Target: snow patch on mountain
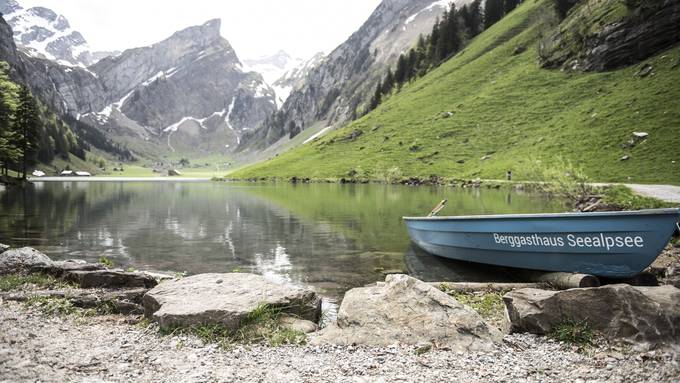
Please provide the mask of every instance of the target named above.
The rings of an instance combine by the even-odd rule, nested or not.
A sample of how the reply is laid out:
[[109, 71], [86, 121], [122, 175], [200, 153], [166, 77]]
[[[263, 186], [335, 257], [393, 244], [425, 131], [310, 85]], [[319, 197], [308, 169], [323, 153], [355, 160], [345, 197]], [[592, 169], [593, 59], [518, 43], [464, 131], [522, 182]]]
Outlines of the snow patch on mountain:
[[275, 81], [271, 84], [275, 92], [277, 103], [277, 107], [281, 107], [295, 88], [300, 85], [311, 69], [312, 69], [324, 59], [325, 55], [323, 52], [319, 52], [309, 59], [303, 61], [298, 65], [288, 70]]
[[309, 67], [317, 62], [318, 54], [312, 58], [307, 60], [292, 57], [284, 51], [280, 50], [274, 54], [260, 57], [253, 59], [246, 59], [242, 61], [245, 65], [244, 70], [256, 72], [261, 74], [267, 84], [269, 84], [274, 91], [277, 108], [283, 104], [290, 94], [294, 87], [292, 83], [298, 80], [302, 75], [307, 73]]
[[4, 11], [4, 18], [12, 28], [16, 44], [29, 55], [54, 61], [61, 65], [68, 66], [77, 66], [85, 68], [102, 58], [107, 56], [109, 52], [91, 52], [86, 40], [78, 31], [72, 29], [67, 18], [46, 7], [34, 7], [25, 9], [13, 0], [0, 0], [0, 11]]

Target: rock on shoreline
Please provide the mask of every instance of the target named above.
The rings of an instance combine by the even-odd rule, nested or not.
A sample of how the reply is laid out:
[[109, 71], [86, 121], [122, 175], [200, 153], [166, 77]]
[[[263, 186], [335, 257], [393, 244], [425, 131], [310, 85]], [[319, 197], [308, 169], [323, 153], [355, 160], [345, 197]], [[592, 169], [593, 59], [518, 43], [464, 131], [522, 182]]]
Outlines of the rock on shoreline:
[[387, 275], [385, 282], [373, 286], [351, 289], [345, 295], [338, 312], [337, 325], [321, 330], [319, 336], [312, 341], [316, 344], [329, 343], [349, 345], [356, 344], [374, 346], [385, 346], [396, 343], [415, 345], [429, 344], [439, 347], [448, 347], [457, 351], [480, 350], [488, 350], [501, 341], [502, 336], [499, 330], [488, 324], [473, 310], [447, 294], [426, 283], [403, 274]]
[[566, 319], [585, 321], [596, 331], [610, 339], [622, 340], [631, 343], [649, 343], [653, 346], [657, 344], [680, 344], [680, 290], [672, 286], [646, 287], [637, 287], [621, 284], [591, 288], [584, 288], [554, 291], [535, 289], [522, 289], [509, 292], [503, 297], [514, 332], [526, 331], [537, 334], [549, 334], [556, 326]]
[[146, 316], [159, 323], [161, 328], [186, 327], [203, 324], [219, 324], [234, 330], [248, 315], [262, 305], [281, 310], [282, 312], [315, 322], [320, 318], [321, 300], [313, 290], [273, 283], [258, 275], [243, 273], [230, 273], [218, 274], [201, 274], [163, 283], [146, 293], [143, 299]]
[[6, 246], [4, 251], [0, 252], [0, 275], [7, 273], [24, 271], [28, 270], [32, 267], [39, 266], [44, 266], [52, 264], [52, 260], [44, 254], [32, 248], [26, 247], [15, 249], [9, 249]]

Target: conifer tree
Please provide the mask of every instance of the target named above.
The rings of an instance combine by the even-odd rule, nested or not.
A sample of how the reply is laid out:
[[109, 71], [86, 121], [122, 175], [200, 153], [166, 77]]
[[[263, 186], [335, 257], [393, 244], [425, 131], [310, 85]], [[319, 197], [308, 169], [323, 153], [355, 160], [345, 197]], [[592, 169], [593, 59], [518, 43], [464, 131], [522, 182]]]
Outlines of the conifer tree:
[[19, 157], [20, 152], [14, 144], [14, 136], [11, 124], [11, 109], [5, 99], [4, 94], [0, 93], [0, 169], [1, 173], [7, 175], [9, 164], [17, 161]]
[[35, 163], [41, 131], [38, 107], [36, 102], [27, 86], [22, 85], [19, 92], [19, 102], [16, 114], [16, 125], [18, 136], [19, 144], [22, 154], [22, 178], [26, 180], [28, 165]]
[[518, 6], [520, 2], [520, 0], [503, 0], [503, 9], [505, 14], [508, 14]]
[[20, 150], [17, 145], [17, 141], [14, 129], [13, 118], [13, 109], [10, 103], [14, 103], [16, 99], [16, 87], [9, 79], [7, 72], [9, 68], [8, 64], [4, 62], [0, 62], [0, 167], [1, 173], [7, 175], [10, 164], [13, 164], [17, 162], [21, 154]]
[[448, 10], [445, 10], [439, 23], [438, 28], [438, 38], [436, 42], [435, 55], [434, 59], [434, 63], [437, 64], [445, 58], [447, 54], [447, 48], [449, 44], [449, 40], [448, 25], [449, 14]]
[[437, 62], [437, 47], [440, 35], [439, 26], [440, 22], [437, 17], [433, 26], [432, 31], [429, 38], [429, 43], [427, 55], [428, 60], [430, 64]]
[[408, 81], [414, 79], [417, 71], [417, 55], [416, 50], [412, 48], [411, 50], [410, 48], [407, 58], [407, 64], [406, 77]]
[[503, 14], [503, 0], [486, 0], [484, 10], [484, 21], [485, 29], [490, 27], [502, 18]]
[[376, 109], [379, 104], [380, 104], [382, 97], [382, 85], [380, 81], [378, 81], [375, 90], [373, 97], [371, 99], [369, 106], [369, 111]]
[[482, 17], [481, 0], [474, 0], [469, 7], [469, 15], [470, 19], [468, 29], [470, 33], [470, 37], [473, 37], [479, 34], [482, 30], [483, 22]]
[[404, 82], [405, 82], [406, 78], [407, 65], [407, 61], [404, 55], [402, 53], [399, 57], [394, 75], [396, 84], [398, 84], [397, 85], [399, 89]]
[[388, 95], [392, 91], [394, 84], [395, 79], [391, 69], [392, 68], [388, 68], [387, 72], [384, 79], [382, 83], [381, 94], [386, 95]]
[[451, 3], [450, 7], [446, 21], [445, 32], [447, 36], [446, 41], [446, 54], [444, 58], [453, 53], [455, 53], [460, 49], [461, 41], [459, 27], [459, 15], [455, 7], [455, 3]]
[[467, 4], [465, 5], [459, 9], [458, 13], [463, 23], [464, 30], [468, 37], [471, 37], [471, 28], [470, 24], [471, 24], [470, 12], [468, 7]]

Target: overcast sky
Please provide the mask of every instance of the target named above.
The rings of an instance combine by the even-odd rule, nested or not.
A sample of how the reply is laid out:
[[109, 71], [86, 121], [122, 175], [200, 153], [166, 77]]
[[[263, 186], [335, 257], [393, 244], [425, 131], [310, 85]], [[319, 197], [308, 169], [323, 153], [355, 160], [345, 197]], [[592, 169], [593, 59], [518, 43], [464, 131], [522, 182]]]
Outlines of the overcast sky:
[[118, 50], [149, 45], [170, 36], [174, 32], [189, 26], [202, 24], [212, 18], [222, 18], [222, 34], [234, 47], [240, 58], [252, 58], [273, 53], [281, 49], [296, 57], [307, 58], [319, 51], [329, 52], [342, 42], [365, 21], [381, 0], [185, 0], [181, 1], [171, 0], [17, 0], [25, 8], [41, 5], [65, 16], [73, 28], [81, 32], [93, 50]]

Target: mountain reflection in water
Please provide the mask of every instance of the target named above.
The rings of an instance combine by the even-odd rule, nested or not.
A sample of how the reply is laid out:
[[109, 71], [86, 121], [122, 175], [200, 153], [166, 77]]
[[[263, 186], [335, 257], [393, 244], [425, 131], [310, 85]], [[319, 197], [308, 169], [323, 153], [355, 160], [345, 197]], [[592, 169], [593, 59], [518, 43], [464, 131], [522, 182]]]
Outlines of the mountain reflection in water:
[[449, 204], [442, 214], [528, 213], [562, 211], [563, 203], [538, 196], [505, 190], [391, 186], [387, 185], [190, 183], [170, 182], [39, 182], [27, 188], [8, 188], [0, 191], [0, 242], [16, 246], [34, 246], [55, 259], [79, 258], [94, 262], [104, 255], [120, 266], [151, 270], [194, 273], [242, 271], [262, 274], [273, 280], [297, 284], [310, 284], [329, 296], [339, 296], [347, 289], [382, 280], [384, 270], [405, 270], [417, 277], [429, 280], [504, 280], [498, 271], [464, 263], [444, 261], [412, 249], [401, 217], [405, 215], [424, 215], [442, 198], [449, 198]]

